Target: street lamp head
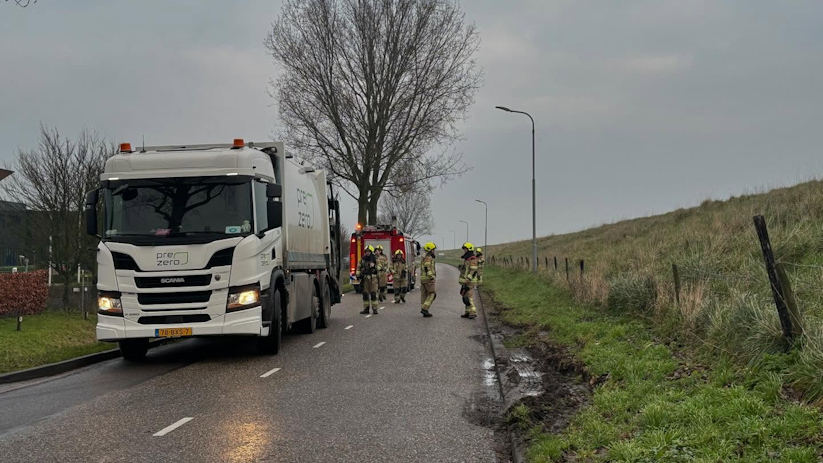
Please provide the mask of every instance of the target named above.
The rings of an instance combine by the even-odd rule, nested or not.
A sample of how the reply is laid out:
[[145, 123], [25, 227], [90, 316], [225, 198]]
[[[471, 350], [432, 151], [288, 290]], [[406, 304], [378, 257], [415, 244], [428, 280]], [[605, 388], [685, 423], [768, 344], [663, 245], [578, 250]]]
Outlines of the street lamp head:
[[506, 107], [502, 106], [496, 106], [496, 109], [502, 110], [508, 112], [512, 112], [512, 110]]

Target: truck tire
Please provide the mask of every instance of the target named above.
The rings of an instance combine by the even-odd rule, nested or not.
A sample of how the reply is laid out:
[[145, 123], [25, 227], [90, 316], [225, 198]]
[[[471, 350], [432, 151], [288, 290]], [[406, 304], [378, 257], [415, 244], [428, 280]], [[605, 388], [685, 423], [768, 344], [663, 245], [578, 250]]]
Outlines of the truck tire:
[[268, 355], [277, 355], [281, 348], [284, 329], [283, 328], [282, 303], [280, 290], [272, 285], [273, 289], [269, 303], [272, 304], [272, 319], [269, 328], [269, 335], [267, 336], [258, 338], [258, 350], [261, 354]]
[[317, 322], [320, 310], [321, 300], [318, 296], [317, 284], [313, 282], [312, 289], [311, 316], [296, 323], [298, 329], [305, 334], [313, 334], [317, 328]]
[[318, 328], [324, 329], [329, 327], [329, 321], [331, 317], [331, 296], [330, 289], [328, 283], [324, 285], [323, 294], [322, 298], [320, 302], [320, 317], [318, 321]]
[[121, 354], [126, 361], [131, 362], [139, 362], [145, 359], [149, 344], [149, 340], [145, 338], [140, 339], [128, 339], [119, 341], [119, 347]]

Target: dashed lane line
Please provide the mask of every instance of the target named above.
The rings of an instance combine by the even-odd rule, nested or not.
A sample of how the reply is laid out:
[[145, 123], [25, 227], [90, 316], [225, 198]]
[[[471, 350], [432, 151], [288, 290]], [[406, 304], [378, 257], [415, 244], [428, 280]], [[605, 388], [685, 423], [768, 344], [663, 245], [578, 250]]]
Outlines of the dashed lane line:
[[368, 316], [367, 314], [365, 318], [369, 318], [372, 317], [372, 314], [369, 314]]
[[353, 328], [354, 325], [350, 325], [346, 327], [345, 330], [349, 330], [349, 329]]
[[275, 368], [267, 372], [260, 376], [260, 378], [266, 378], [281, 370], [281, 368]]
[[193, 420], [193, 417], [187, 417], [181, 419], [173, 424], [161, 430], [153, 435], [155, 437], [161, 437], [171, 432], [192, 420]]
[[315, 349], [320, 347], [324, 345], [325, 344], [327, 343], [325, 342], [321, 342], [312, 347], [315, 348]]

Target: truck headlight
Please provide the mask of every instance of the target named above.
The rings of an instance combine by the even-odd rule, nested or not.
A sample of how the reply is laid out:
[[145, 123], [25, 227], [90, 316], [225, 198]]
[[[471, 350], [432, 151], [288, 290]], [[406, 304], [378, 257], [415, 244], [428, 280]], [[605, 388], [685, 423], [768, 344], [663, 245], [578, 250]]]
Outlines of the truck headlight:
[[120, 297], [120, 293], [114, 292], [100, 292], [98, 296], [98, 314], [113, 316], [123, 316], [122, 305]]
[[228, 298], [227, 308], [227, 312], [237, 311], [249, 308], [258, 304], [260, 299], [260, 292], [259, 287], [255, 286], [250, 286], [231, 288]]

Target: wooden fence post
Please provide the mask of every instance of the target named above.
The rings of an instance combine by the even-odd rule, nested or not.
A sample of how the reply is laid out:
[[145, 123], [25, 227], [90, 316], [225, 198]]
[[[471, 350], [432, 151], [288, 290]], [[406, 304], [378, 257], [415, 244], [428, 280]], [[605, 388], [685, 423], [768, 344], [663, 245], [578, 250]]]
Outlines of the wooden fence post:
[[531, 265], [528, 257], [525, 258], [526, 266], [527, 268], [531, 268]]
[[558, 263], [557, 256], [554, 256], [554, 265], [555, 271], [558, 271]]
[[672, 266], [673, 275], [675, 290], [675, 298], [677, 307], [681, 306], [680, 305], [680, 299], [681, 285], [679, 271], [677, 265], [673, 263]]
[[545, 256], [545, 265], [548, 271], [549, 267], [549, 261], [548, 256]]
[[583, 278], [584, 274], [584, 261], [582, 258], [579, 263], [580, 269], [580, 275], [581, 279]]
[[566, 257], [565, 260], [565, 266], [566, 276], [567, 282], [570, 278], [569, 273], [569, 268], [568, 257]]
[[794, 336], [798, 336], [802, 335], [803, 329], [799, 311], [794, 293], [792, 289], [790, 280], [786, 271], [782, 263], [777, 263], [775, 267], [778, 279], [780, 282], [784, 298], [792, 323], [792, 332]]
[[791, 318], [789, 314], [785, 299], [784, 294], [775, 266], [775, 260], [769, 237], [765, 219], [761, 214], [753, 218], [754, 224], [757, 231], [772, 292], [784, 336], [788, 341], [792, 341], [794, 336]]

